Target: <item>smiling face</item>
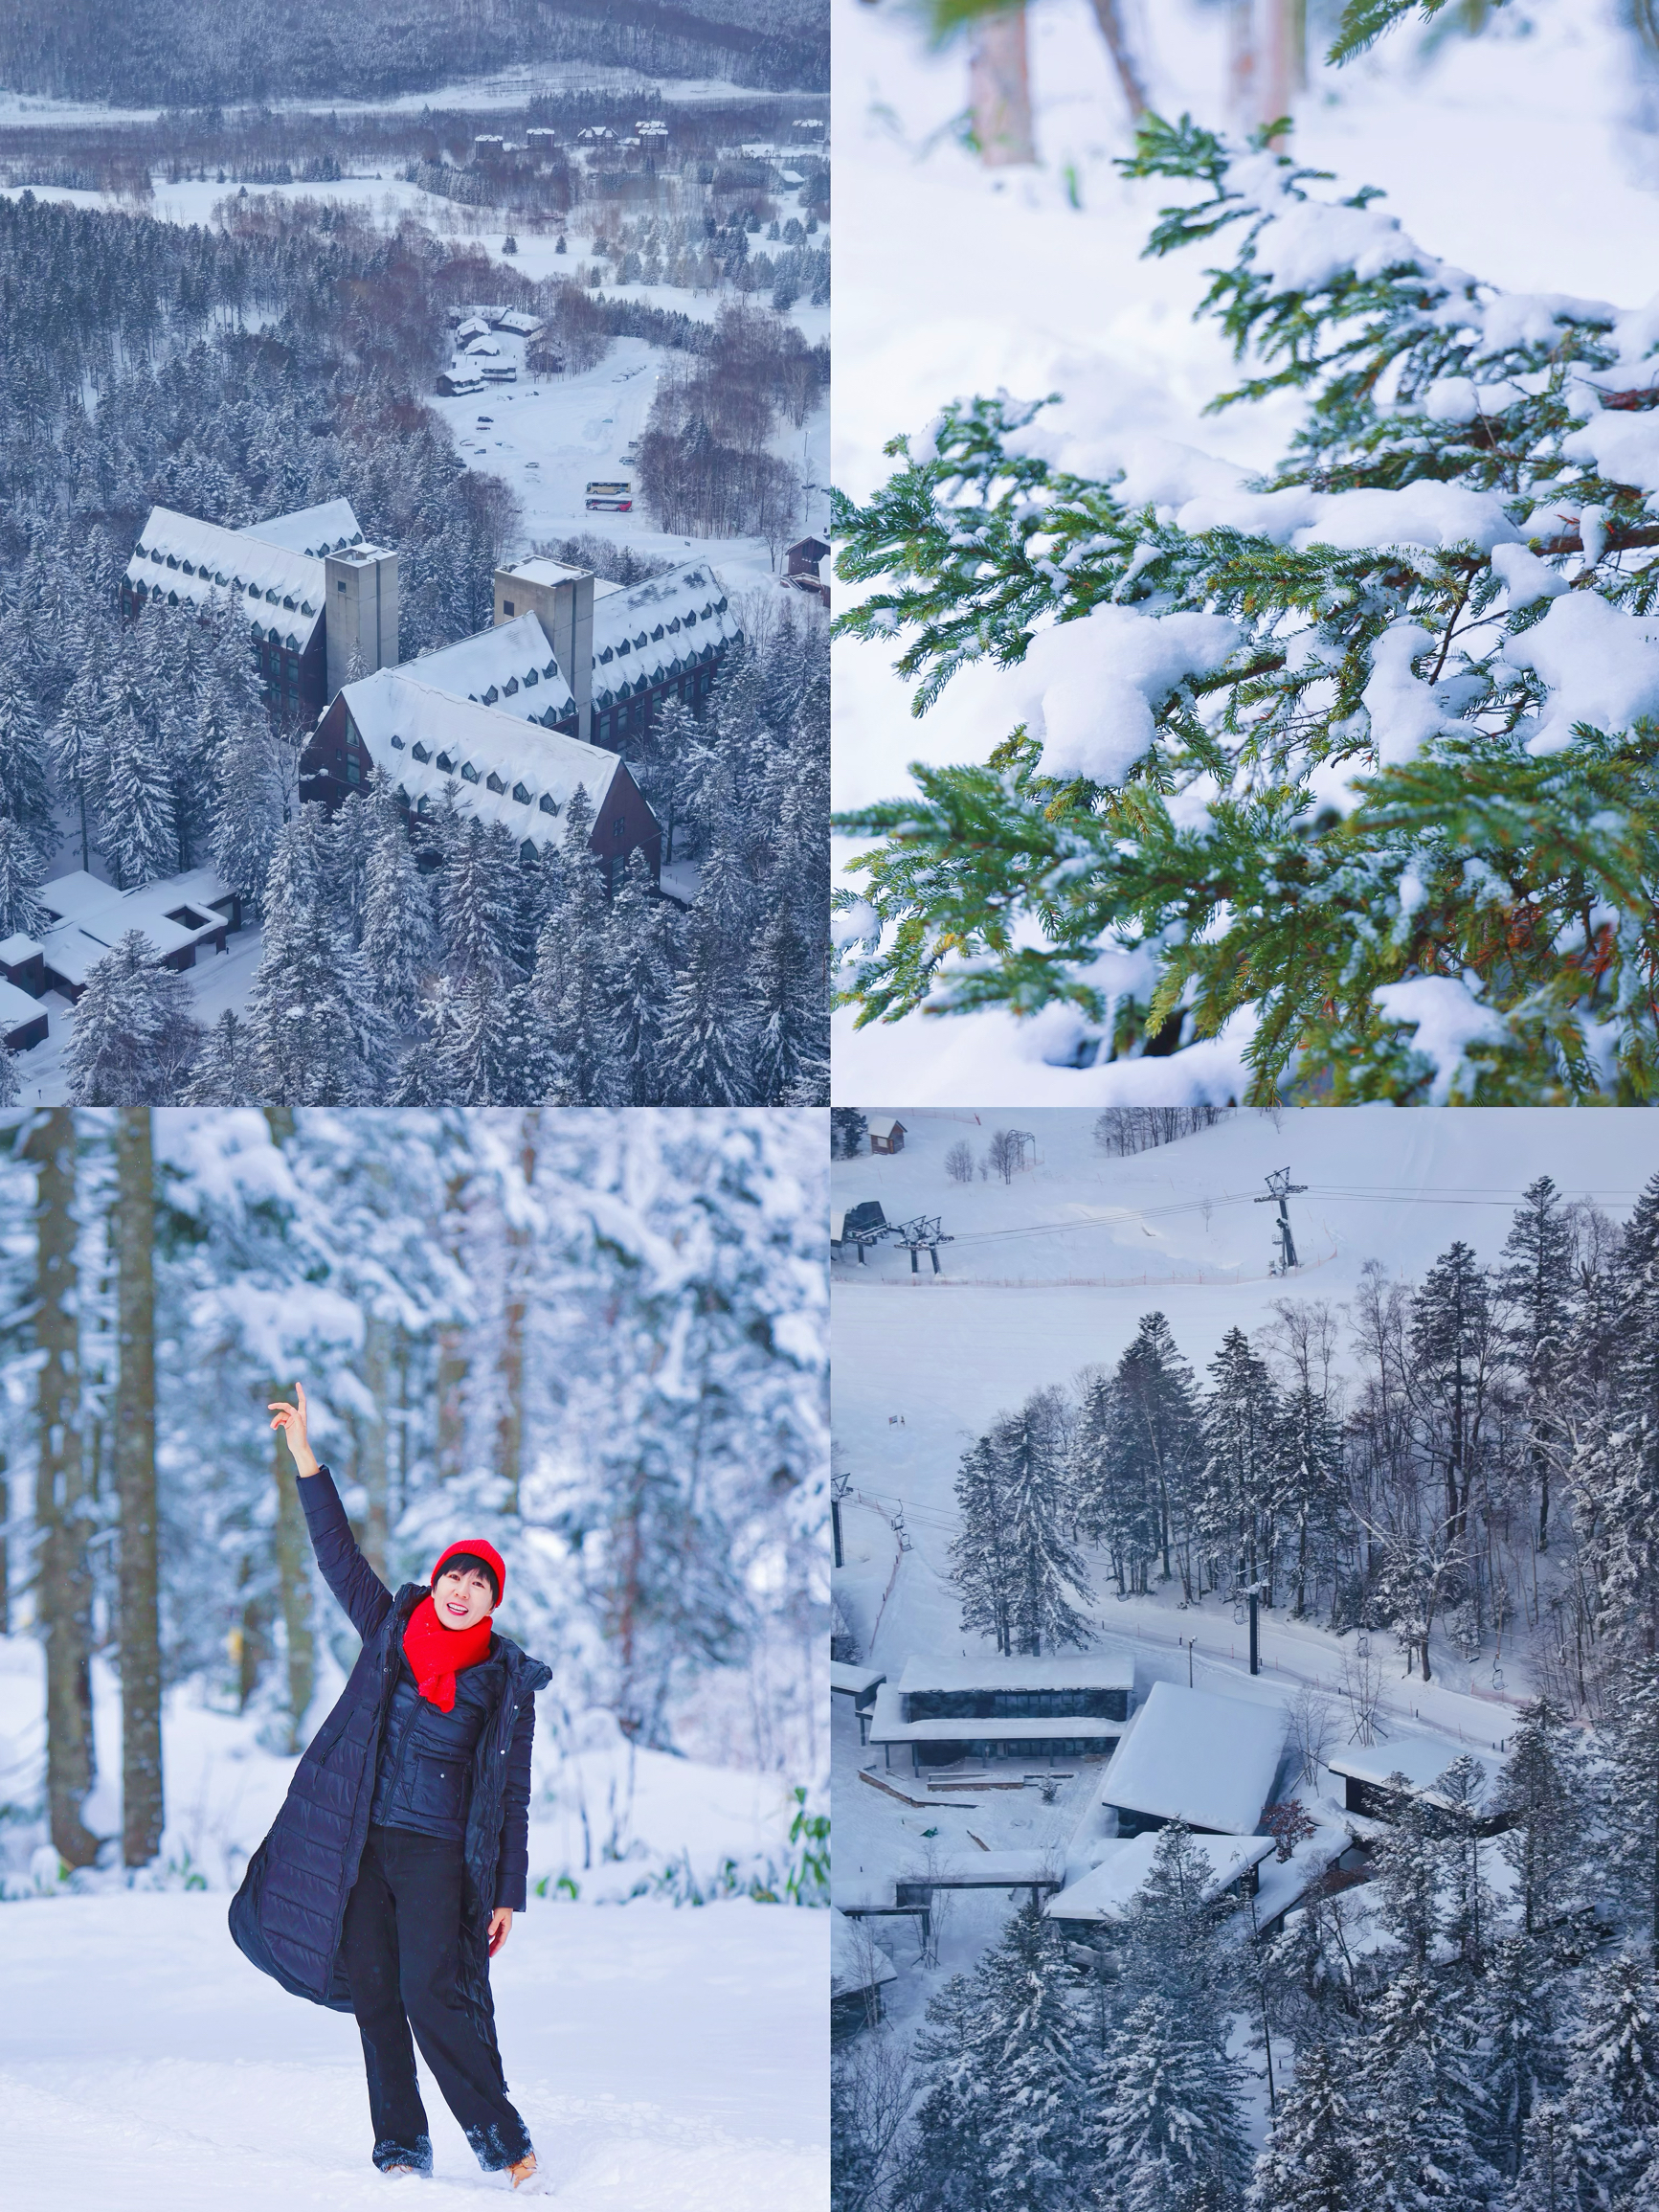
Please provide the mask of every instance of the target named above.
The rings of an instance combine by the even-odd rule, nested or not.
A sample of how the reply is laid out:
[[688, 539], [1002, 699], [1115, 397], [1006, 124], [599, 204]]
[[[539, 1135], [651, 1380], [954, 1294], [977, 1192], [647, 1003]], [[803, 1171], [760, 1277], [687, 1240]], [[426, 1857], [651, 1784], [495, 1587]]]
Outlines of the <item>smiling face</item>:
[[485, 1617], [494, 1608], [494, 1592], [489, 1577], [479, 1569], [465, 1567], [444, 1570], [433, 1586], [433, 1604], [438, 1619], [446, 1628], [464, 1630]]

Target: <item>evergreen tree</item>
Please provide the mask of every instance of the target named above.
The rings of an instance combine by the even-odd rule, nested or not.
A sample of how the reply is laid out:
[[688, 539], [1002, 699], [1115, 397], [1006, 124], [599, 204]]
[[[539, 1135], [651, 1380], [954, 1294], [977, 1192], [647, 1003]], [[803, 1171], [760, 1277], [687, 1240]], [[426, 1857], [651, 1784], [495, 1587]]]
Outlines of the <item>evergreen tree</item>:
[[1361, 2116], [1356, 2132], [1358, 2203], [1396, 2212], [1427, 2212], [1428, 2207], [1478, 2207], [1489, 2201], [1495, 2178], [1472, 2138], [1471, 2120], [1481, 2104], [1471, 2027], [1462, 2009], [1459, 1985], [1437, 1979], [1429, 1970], [1413, 1960], [1383, 1989], [1371, 2009], [1367, 2031], [1356, 2052], [1355, 2101]]
[[259, 1070], [246, 1021], [232, 1008], [226, 1008], [208, 1031], [181, 1100], [185, 1105], [224, 1109], [260, 1105]]
[[27, 834], [17, 822], [8, 816], [0, 818], [0, 937], [18, 933], [37, 938], [48, 925], [46, 914], [35, 895], [44, 875], [43, 862]]
[[1054, 1926], [1033, 1901], [1013, 1913], [999, 1942], [984, 1954], [971, 1977], [956, 1976], [928, 2006], [929, 2027], [917, 2041], [917, 2054], [931, 2073], [916, 2111], [917, 2167], [926, 2203], [983, 2206], [985, 2212], [1070, 2212], [1083, 2173], [1083, 2139], [1076, 2109], [1081, 2066], [1070, 1977]]
[[1011, 1532], [1001, 1467], [989, 1436], [979, 1438], [962, 1454], [955, 1488], [960, 1531], [951, 1545], [952, 1575], [961, 1595], [963, 1632], [991, 1636], [999, 1654], [1012, 1655], [1012, 1594]]
[[1628, 1912], [1632, 1931], [1659, 1965], [1659, 1659], [1643, 1655], [1628, 1661], [1612, 1718], [1608, 1754], [1611, 1781], [1606, 1803], [1612, 1870]]
[[774, 1105], [827, 1102], [829, 1043], [827, 1010], [814, 990], [816, 961], [788, 903], [781, 897], [757, 936], [749, 972], [754, 1058], [749, 1095], [754, 1104]]
[[1492, 1950], [1487, 1971], [1476, 1986], [1473, 2024], [1480, 2051], [1481, 2108], [1477, 2116], [1479, 2142], [1490, 2162], [1505, 2175], [1518, 2179], [1525, 2166], [1528, 2128], [1540, 2102], [1558, 2082], [1561, 2069], [1556, 2035], [1556, 1983], [1547, 1954], [1524, 1933], [1504, 1935]]
[[1563, 1360], [1571, 1320], [1572, 1238], [1558, 1187], [1549, 1176], [1536, 1179], [1524, 1193], [1504, 1247], [1495, 1285], [1509, 1303], [1513, 1317], [1506, 1336], [1511, 1355], [1525, 1383], [1533, 1478], [1538, 1501], [1537, 1538], [1539, 1550], [1548, 1548], [1550, 1502], [1550, 1433], [1558, 1415], [1558, 1393], [1565, 1378]]
[[100, 843], [123, 889], [141, 886], [176, 872], [180, 861], [172, 784], [167, 766], [141, 722], [129, 711], [119, 718], [110, 731], [101, 795]]
[[850, 1107], [832, 1106], [830, 1110], [831, 1142], [832, 1158], [842, 1159], [857, 1157], [863, 1149], [867, 1137], [867, 1117], [861, 1111]]
[[1320, 2037], [1299, 2049], [1293, 2084], [1280, 2091], [1266, 2147], [1258, 2158], [1246, 2201], [1250, 2212], [1368, 2212], [1356, 2192], [1356, 2131], [1348, 2098], [1349, 2057], [1342, 2048]]
[[504, 824], [470, 815], [457, 819], [446, 837], [438, 878], [439, 933], [445, 968], [460, 985], [481, 978], [498, 985], [513, 980], [512, 945], [517, 924], [516, 878], [517, 855], [514, 840]]
[[539, 1047], [573, 1103], [603, 1106], [619, 1104], [629, 1082], [605, 989], [605, 958], [609, 910], [601, 866], [590, 848], [592, 816], [584, 787], [578, 785], [568, 803], [561, 850], [561, 896], [542, 934], [530, 988], [530, 1018]]
[[653, 894], [649, 867], [638, 849], [629, 856], [622, 883], [611, 905], [605, 936], [599, 1019], [611, 1039], [626, 1104], [639, 1106], [662, 1103], [661, 1039], [675, 982], [667, 946], [667, 904]]
[[1507, 1815], [1509, 1823], [1499, 1840], [1500, 1850], [1513, 1870], [1525, 1937], [1532, 1940], [1574, 1908], [1581, 1891], [1586, 1781], [1572, 1731], [1553, 1705], [1541, 1697], [1523, 1708], [1512, 1738], [1510, 1755], [1495, 1791], [1494, 1807]]
[[79, 1106], [151, 1106], [175, 1103], [197, 1050], [201, 1034], [192, 1018], [191, 989], [182, 975], [161, 966], [156, 949], [139, 930], [128, 931], [90, 970], [74, 1016], [74, 1026], [64, 1063], [71, 1103]]
[[46, 752], [38, 711], [17, 666], [0, 653], [0, 810], [15, 822], [38, 849], [50, 856], [57, 844], [46, 772]]
[[263, 1103], [291, 1106], [359, 1105], [381, 1102], [387, 1078], [389, 1042], [363, 959], [326, 912], [313, 905], [296, 909], [285, 905], [268, 915], [263, 955], [250, 989], [247, 1021]]
[[101, 706], [104, 679], [96, 645], [89, 644], [88, 654], [71, 687], [49, 737], [53, 769], [78, 814], [81, 869], [90, 869], [89, 803], [95, 807], [104, 770], [104, 728]]
[[1090, 2102], [1105, 2203], [1113, 2212], [1234, 2212], [1249, 2174], [1249, 2156], [1242, 2121], [1240, 2075], [1211, 2017], [1181, 2004], [1160, 1990], [1141, 1998], [1115, 2031], [1091, 2086]]
[[1276, 1393], [1265, 1363], [1253, 1352], [1244, 1332], [1233, 1326], [1224, 1337], [1217, 1358], [1207, 1370], [1213, 1382], [1201, 1413], [1204, 1464], [1197, 1503], [1196, 1522], [1218, 1567], [1223, 1559], [1240, 1585], [1266, 1585], [1266, 1601], [1272, 1603], [1271, 1584], [1276, 1561], [1277, 1516], [1284, 1486], [1283, 1428]]
[[1087, 1476], [1080, 1456], [1080, 1505], [1092, 1494], [1101, 1502], [1103, 1534], [1109, 1519], [1120, 1523], [1125, 1539], [1140, 1546], [1142, 1559], [1160, 1552], [1162, 1579], [1170, 1579], [1173, 1517], [1186, 1504], [1198, 1437], [1192, 1371], [1177, 1349], [1165, 1316], [1155, 1313], [1141, 1317], [1136, 1336], [1119, 1361], [1110, 1392], [1096, 1411], [1101, 1425], [1089, 1437]]
[[1002, 1415], [992, 1429], [989, 1441], [1005, 1504], [1011, 1580], [1009, 1606], [1010, 1633], [1016, 1653], [1035, 1655], [1065, 1645], [1086, 1648], [1090, 1626], [1072, 1601], [1092, 1602], [1086, 1568], [1065, 1531], [1068, 1515], [1065, 1449], [1058, 1392], [1036, 1392], [1017, 1413]]
[[668, 1098], [679, 1105], [739, 1104], [748, 1100], [752, 1050], [741, 968], [732, 963], [716, 917], [703, 911], [700, 903], [689, 923], [684, 965], [680, 973], [663, 1027], [663, 1076]]
[[420, 872], [396, 800], [388, 793], [376, 798], [374, 832], [369, 856], [361, 950], [380, 1007], [393, 1029], [407, 1029], [415, 1021], [422, 991], [438, 966], [438, 942], [433, 920], [429, 879]]
[[1629, 2201], [1659, 2142], [1659, 1998], [1651, 1968], [1634, 1955], [1620, 1953], [1586, 1970], [1581, 2023], [1573, 2038], [1568, 2068], [1567, 2108], [1580, 2142], [1580, 2156], [1595, 2186], [1590, 2201], [1616, 2206]]
[[1489, 1277], [1469, 1247], [1458, 1239], [1435, 1263], [1410, 1303], [1410, 1340], [1414, 1390], [1430, 1405], [1438, 1428], [1431, 1448], [1443, 1467], [1446, 1503], [1445, 1525], [1449, 1541], [1457, 1543], [1466, 1528], [1476, 1467], [1481, 1420], [1495, 1345], [1491, 1324]]

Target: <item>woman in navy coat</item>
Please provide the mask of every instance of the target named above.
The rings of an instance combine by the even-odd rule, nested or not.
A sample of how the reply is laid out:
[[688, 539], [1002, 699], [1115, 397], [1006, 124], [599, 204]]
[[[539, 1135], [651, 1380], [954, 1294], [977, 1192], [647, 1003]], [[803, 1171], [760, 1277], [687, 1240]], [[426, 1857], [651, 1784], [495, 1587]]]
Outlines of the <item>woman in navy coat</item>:
[[482, 1540], [463, 1540], [439, 1555], [431, 1586], [404, 1585], [393, 1597], [359, 1551], [329, 1472], [308, 1448], [303, 1387], [295, 1405], [274, 1404], [272, 1427], [283, 1430], [301, 1478], [300, 1495], [321, 1572], [364, 1641], [346, 1689], [303, 1757], [274, 1827], [252, 1860], [229, 1915], [232, 1934], [246, 1957], [295, 1994], [356, 2016], [362, 2037], [378, 2169], [389, 2174], [430, 2173], [433, 2156], [414, 2062], [417, 2044], [483, 2168], [507, 2171], [515, 2188], [545, 2189], [528, 2134], [507, 2093], [495, 2034], [488, 1962], [525, 1906], [534, 1694], [551, 1680], [550, 1669], [493, 1631], [489, 1618], [505, 1584], [501, 1557]]

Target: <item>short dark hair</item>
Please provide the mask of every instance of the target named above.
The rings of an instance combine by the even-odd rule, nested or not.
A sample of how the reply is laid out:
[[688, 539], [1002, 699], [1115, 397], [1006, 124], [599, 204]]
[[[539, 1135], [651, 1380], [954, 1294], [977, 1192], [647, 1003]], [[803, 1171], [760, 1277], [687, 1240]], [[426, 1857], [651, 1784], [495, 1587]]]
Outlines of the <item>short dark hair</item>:
[[500, 1604], [501, 1592], [495, 1571], [488, 1562], [477, 1554], [466, 1551], [455, 1551], [446, 1556], [440, 1564], [439, 1576], [454, 1571], [477, 1570], [484, 1575], [490, 1586], [492, 1593], [492, 1606]]

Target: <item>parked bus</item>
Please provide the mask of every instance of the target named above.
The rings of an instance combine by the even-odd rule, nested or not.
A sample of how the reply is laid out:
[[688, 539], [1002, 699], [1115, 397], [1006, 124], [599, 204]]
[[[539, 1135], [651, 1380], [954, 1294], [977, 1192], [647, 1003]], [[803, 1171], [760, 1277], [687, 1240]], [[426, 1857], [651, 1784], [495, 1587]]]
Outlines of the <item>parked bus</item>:
[[588, 511], [632, 511], [632, 488], [629, 481], [607, 482], [595, 481], [586, 485], [586, 508]]

